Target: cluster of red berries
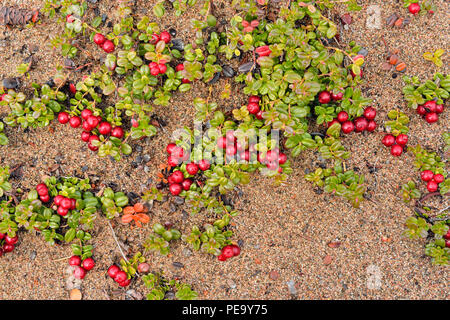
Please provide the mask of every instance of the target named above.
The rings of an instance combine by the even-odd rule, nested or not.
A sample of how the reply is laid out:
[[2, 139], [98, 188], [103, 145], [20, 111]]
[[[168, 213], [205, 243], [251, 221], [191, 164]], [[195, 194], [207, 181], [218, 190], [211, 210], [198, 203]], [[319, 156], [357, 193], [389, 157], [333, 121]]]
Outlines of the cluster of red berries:
[[377, 124], [374, 120], [376, 114], [376, 110], [372, 107], [367, 107], [364, 111], [364, 116], [355, 118], [353, 122], [349, 120], [349, 116], [346, 111], [342, 111], [338, 113], [337, 118], [328, 123], [328, 128], [335, 123], [341, 123], [341, 131], [347, 135], [353, 131], [357, 132], [361, 132], [365, 131], [372, 132], [377, 128]]
[[75, 268], [73, 272], [74, 277], [78, 279], [83, 279], [88, 271], [93, 269], [95, 265], [95, 264], [94, 260], [90, 257], [83, 260], [82, 260], [80, 256], [75, 255], [69, 258], [69, 265], [74, 266]]
[[250, 96], [248, 101], [247, 108], [248, 112], [251, 114], [255, 115], [256, 118], [260, 120], [264, 119], [263, 118], [262, 115], [262, 111], [260, 108], [260, 97], [256, 96]]
[[247, 33], [247, 32], [251, 32], [259, 25], [259, 21], [257, 20], [253, 20], [250, 22], [246, 20], [243, 20], [242, 22], [242, 26], [244, 27], [243, 31]]
[[171, 39], [171, 36], [169, 32], [168, 31], [164, 31], [159, 34], [155, 33], [153, 33], [150, 41], [151, 44], [155, 44], [159, 42], [159, 41], [163, 41], [167, 44], [170, 43]]
[[[184, 69], [184, 64], [178, 64], [175, 69], [178, 73], [178, 71], [183, 71]], [[190, 80], [189, 80], [185, 78], [183, 78], [182, 81], [182, 83], [190, 83]]]
[[446, 235], [443, 236], [445, 240], [445, 246], [448, 248], [450, 248], [450, 229], [449, 229], [446, 234]]
[[400, 156], [403, 152], [403, 150], [406, 145], [408, 141], [408, 136], [405, 134], [400, 134], [396, 137], [395, 138], [392, 134], [388, 134], [384, 136], [381, 143], [387, 147], [390, 147], [391, 149], [390, 151], [393, 156]]
[[430, 192], [436, 192], [439, 188], [439, 184], [443, 182], [444, 182], [445, 178], [442, 174], [435, 174], [430, 170], [423, 170], [420, 175], [422, 180], [422, 181], [427, 182], [427, 190]]
[[93, 115], [92, 111], [88, 109], [84, 109], [81, 113], [81, 118], [77, 116], [70, 117], [67, 112], [60, 112], [58, 115], [58, 121], [62, 124], [69, 123], [72, 128], [77, 128], [81, 126], [84, 130], [81, 135], [81, 140], [88, 143], [88, 148], [93, 151], [97, 151], [98, 147], [93, 145], [92, 141], [101, 139], [97, 135], [92, 133], [93, 129], [98, 129], [99, 134], [106, 136], [106, 135], [110, 135], [119, 139], [123, 138], [124, 132], [121, 127], [113, 127], [110, 123], [106, 121], [102, 121], [101, 116], [97, 116]]
[[14, 250], [15, 246], [15, 243], [16, 245], [18, 241], [18, 237], [17, 235], [14, 237], [10, 237], [6, 234], [0, 233], [0, 257], [5, 253], [11, 252]]
[[256, 53], [261, 57], [265, 56], [269, 56], [272, 52], [267, 44], [263, 46], [257, 47], [255, 50]]
[[240, 254], [240, 250], [239, 246], [235, 245], [227, 245], [222, 248], [221, 253], [218, 257], [218, 260], [221, 261], [226, 261], [226, 260], [235, 256], [237, 256]]
[[126, 287], [127, 286], [131, 283], [131, 279], [128, 279], [128, 277], [127, 273], [120, 269], [117, 265], [114, 264], [109, 267], [107, 272], [110, 277], [122, 287]]
[[110, 53], [114, 51], [115, 50], [115, 46], [113, 42], [110, 40], [106, 39], [106, 38], [103, 34], [99, 33], [96, 33], [93, 38], [93, 41], [101, 48], [107, 53]]
[[[67, 198], [61, 195], [57, 195], [54, 199], [54, 203], [57, 207], [57, 213], [62, 216], [66, 216], [67, 215], [69, 210], [75, 210], [76, 208], [76, 199], [71, 198]], [[41, 201], [47, 204], [50, 200], [50, 195], [48, 194], [48, 190], [47, 186], [43, 183], [41, 183], [36, 186], [36, 190], [38, 194]]]
[[444, 105], [442, 104], [438, 105], [435, 101], [431, 100], [432, 101], [428, 101], [423, 105], [419, 105], [416, 110], [419, 115], [424, 116], [425, 119], [427, 123], [433, 123], [438, 121], [439, 119], [439, 114], [443, 112], [444, 110]]
[[414, 15], [415, 15], [420, 12], [421, 8], [419, 4], [417, 3], [411, 3], [408, 7], [409, 12]]
[[165, 74], [165, 73], [167, 70], [166, 61], [164, 60], [160, 60], [160, 63], [153, 62], [149, 63], [150, 73], [154, 76], [156, 76], [160, 74]]

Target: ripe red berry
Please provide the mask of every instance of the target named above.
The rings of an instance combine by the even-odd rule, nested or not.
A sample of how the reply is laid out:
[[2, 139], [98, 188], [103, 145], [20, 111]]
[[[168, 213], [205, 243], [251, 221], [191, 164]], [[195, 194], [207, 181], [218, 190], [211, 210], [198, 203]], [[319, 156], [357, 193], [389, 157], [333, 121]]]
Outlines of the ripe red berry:
[[81, 118], [77, 116], [74, 116], [70, 118], [69, 123], [72, 128], [78, 128], [81, 124]]
[[424, 106], [423, 105], [419, 105], [416, 110], [416, 112], [420, 115], [425, 115], [427, 112]]
[[225, 149], [227, 144], [227, 140], [226, 137], [222, 136], [223, 137], [219, 137], [217, 143], [217, 147], [221, 149]]
[[438, 184], [433, 180], [432, 180], [427, 183], [427, 190], [430, 192], [436, 192], [438, 189]]
[[247, 150], [244, 151], [239, 154], [240, 159], [243, 160], [247, 161], [247, 163], [250, 159], [250, 152]]
[[257, 114], [260, 110], [260, 108], [258, 104], [253, 102], [252, 102], [247, 105], [247, 109], [250, 114]]
[[445, 179], [443, 175], [441, 174], [435, 174], [433, 178], [433, 179], [437, 184], [441, 184], [440, 183], [444, 182]]
[[124, 132], [122, 128], [120, 127], [116, 127], [114, 128], [113, 128], [111, 132], [111, 136], [115, 137], [119, 139], [123, 138], [124, 134]]
[[164, 74], [167, 70], [167, 66], [164, 64], [159, 64], [158, 66], [159, 72], [160, 74]]
[[177, 158], [182, 159], [183, 159], [185, 155], [184, 153], [184, 149], [182, 147], [176, 146], [173, 150], [171, 155]]
[[429, 124], [430, 122], [430, 124], [438, 121], [439, 117], [437, 113], [432, 112], [427, 114], [426, 114], [425, 119]]
[[342, 100], [343, 96], [343, 93], [341, 92], [337, 92], [339, 93], [334, 94], [336, 93], [331, 93], [331, 97], [333, 101], [338, 101]]
[[226, 132], [226, 139], [230, 142], [234, 143], [236, 141], [236, 137], [234, 135], [234, 131], [230, 130]]
[[170, 42], [171, 40], [171, 36], [169, 32], [166, 31], [162, 31], [160, 35], [160, 39], [166, 43], [166, 44]]
[[54, 199], [54, 201], [55, 205], [60, 206], [62, 199], [64, 199], [64, 197], [60, 195], [57, 195]]
[[108, 272], [108, 274], [111, 278], [115, 278], [115, 277], [120, 270], [120, 268], [116, 265], [111, 265], [108, 269], [107, 274]]
[[366, 130], [370, 132], [372, 132], [376, 129], [377, 125], [377, 124], [374, 120], [370, 120], [368, 123]]
[[327, 91], [323, 91], [321, 92], [320, 92], [318, 97], [319, 103], [324, 104], [326, 104], [330, 102], [331, 100], [331, 96], [329, 92]]
[[78, 279], [82, 279], [84, 278], [86, 274], [86, 270], [81, 267], [77, 266], [76, 266], [74, 271], [73, 273], [74, 277]]
[[387, 136], [386, 134], [382, 140], [382, 144], [386, 146], [387, 147], [388, 147], [392, 146], [395, 142], [395, 137], [393, 135], [389, 134], [387, 134]]
[[49, 202], [50, 201], [50, 197], [47, 193], [47, 195], [40, 196], [40, 200], [45, 203]]
[[181, 184], [181, 185], [184, 191], [185, 189], [186, 191], [189, 190], [192, 184], [193, 183], [191, 179], [185, 179]]
[[178, 158], [173, 156], [169, 156], [168, 159], [168, 163], [171, 167], [175, 167], [182, 161]]
[[435, 112], [438, 113], [438, 114], [443, 112], [444, 110], [444, 105], [442, 104], [438, 104], [440, 105], [436, 105]]
[[179, 195], [182, 191], [182, 186], [180, 184], [176, 183], [175, 183], [171, 185], [170, 184], [169, 190], [171, 194], [175, 196]]
[[343, 132], [343, 133], [347, 134], [353, 131], [355, 127], [353, 123], [351, 121], [347, 121], [343, 123], [341, 129]]
[[93, 38], [93, 40], [96, 44], [100, 46], [103, 45], [106, 40], [105, 36], [104, 35], [100, 33], [96, 33]]
[[178, 64], [175, 69], [178, 73], [178, 71], [183, 71], [184, 69], [184, 65], [182, 64]]
[[43, 183], [41, 183], [36, 186], [36, 191], [37, 191], [39, 196], [46, 195], [48, 194], [48, 190], [47, 186]]
[[259, 112], [255, 114], [255, 116], [258, 120], [262, 120], [263, 118], [263, 112], [261, 109]]
[[71, 199], [71, 205], [70, 210], [74, 210], [76, 209], [76, 205], [77, 205], [76, 199], [71, 198], [70, 201]]
[[96, 128], [99, 123], [99, 121], [97, 117], [92, 115], [88, 117], [86, 121], [88, 124], [90, 128]]
[[11, 252], [14, 250], [15, 246], [10, 244], [6, 244], [6, 242], [3, 247], [3, 251], [6, 253]]
[[113, 42], [109, 40], [107, 40], [103, 43], [102, 48], [106, 53], [110, 53], [114, 51], [115, 50], [115, 46]]
[[183, 78], [182, 81], [183, 84], [187, 84], [191, 82], [189, 79]]
[[95, 264], [94, 260], [90, 257], [85, 259], [84, 259], [82, 263], [82, 267], [87, 271], [88, 271], [94, 268]]
[[222, 248], [222, 254], [226, 259], [230, 258], [234, 256], [233, 248], [229, 245], [228, 245]]
[[80, 266], [81, 262], [81, 258], [78, 256], [75, 255], [69, 258], [69, 265], [74, 266]]
[[408, 8], [409, 12], [414, 15], [420, 12], [421, 8], [419, 4], [417, 3], [411, 3]]
[[327, 125], [328, 129], [330, 127], [336, 123], [341, 123], [337, 120], [339, 119], [333, 119], [333, 120], [327, 123]]
[[126, 279], [125, 281], [121, 282], [119, 282], [119, 286], [124, 287], [128, 286], [131, 282], [131, 279]]
[[65, 198], [61, 200], [61, 204], [60, 205], [63, 209], [67, 209], [67, 210], [71, 208], [72, 204], [71, 200], [69, 198]]
[[60, 206], [59, 208], [58, 206], [57, 212], [59, 215], [64, 216], [68, 214], [68, 209], [64, 209], [64, 208]]
[[93, 129], [89, 124], [87, 121], [84, 121], [82, 124], [82, 126], [83, 130], [89, 132], [93, 130]]
[[237, 153], [237, 149], [235, 145], [228, 145], [226, 148], [226, 153], [228, 156], [232, 156], [236, 154]]
[[354, 120], [355, 127], [355, 131], [358, 132], [362, 132], [362, 131], [366, 130], [367, 126], [368, 126], [368, 122], [365, 118], [361, 117], [358, 118]]
[[58, 120], [61, 124], [65, 124], [69, 122], [69, 114], [65, 112], [60, 112], [58, 115]]
[[337, 116], [337, 120], [341, 123], [343, 123], [347, 121], [349, 117], [347, 112], [346, 111], [343, 111], [339, 112]]
[[18, 241], [18, 237], [17, 235], [13, 237], [11, 237], [7, 235], [6, 234], [5, 239], [6, 244], [13, 245], [15, 245]]
[[90, 133], [86, 131], [83, 131], [81, 134], [81, 140], [85, 142], [88, 142], [89, 141]]
[[186, 165], [186, 171], [191, 175], [196, 175], [199, 169], [197, 165], [194, 163], [190, 163]]
[[127, 274], [123, 271], [121, 270], [119, 271], [118, 271], [114, 277], [114, 281], [117, 281], [115, 282], [120, 283], [126, 281], [128, 278]]
[[235, 245], [231, 245], [232, 251], [233, 249], [233, 254], [234, 256], [238, 256], [240, 254], [240, 250], [241, 251], [239, 246]]
[[431, 101], [428, 101], [423, 105], [426, 110], [427, 108], [429, 112], [434, 112], [436, 111], [436, 107], [437, 105], [435, 101], [433, 100], [429, 100]]
[[287, 161], [287, 157], [286, 154], [282, 153], [279, 153], [278, 158], [278, 160], [279, 164], [283, 164]]
[[205, 171], [209, 169], [210, 168], [210, 164], [208, 160], [204, 159], [203, 159], [199, 161], [198, 165], [200, 169], [200, 170]]
[[222, 254], [221, 253], [218, 257], [218, 260], [221, 261], [225, 261], [228, 259]]
[[405, 146], [407, 144], [408, 140], [408, 136], [405, 134], [401, 134], [396, 137], [396, 143], [402, 146]]
[[100, 134], [104, 135], [108, 135], [111, 132], [112, 128], [111, 124], [108, 122], [101, 122], [99, 125], [98, 129]]
[[376, 116], [376, 109], [372, 107], [367, 107], [364, 111], [364, 117], [368, 120], [374, 120]]
[[400, 156], [402, 154], [403, 150], [403, 148], [399, 145], [395, 144], [397, 145], [392, 145], [391, 148], [391, 154], [394, 156]]
[[174, 181], [174, 183], [182, 183], [183, 179], [184, 181], [184, 176], [182, 172], [177, 170], [178, 171], [174, 171], [171, 175]]
[[268, 150], [270, 151], [267, 151], [265, 159], [267, 159], [265, 160], [269, 162], [273, 162], [277, 160], [278, 160], [278, 153], [273, 150]]
[[71, 14], [67, 14], [69, 15], [66, 15], [66, 21], [67, 23], [71, 23], [75, 21], [75, 19]]
[[260, 97], [258, 96], [250, 96], [248, 102], [251, 103], [256, 103], [258, 104], [260, 100]]
[[72, 94], [76, 94], [77, 90], [76, 91], [76, 86], [72, 83], [70, 83], [69, 86], [69, 90]]

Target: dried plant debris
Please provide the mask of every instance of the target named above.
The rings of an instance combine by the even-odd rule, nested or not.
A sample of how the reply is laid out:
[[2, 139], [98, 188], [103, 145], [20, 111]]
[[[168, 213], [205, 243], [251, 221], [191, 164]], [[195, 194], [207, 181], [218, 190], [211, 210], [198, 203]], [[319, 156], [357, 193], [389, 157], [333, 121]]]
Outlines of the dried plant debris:
[[35, 10], [31, 10], [19, 8], [2, 6], [0, 9], [0, 25], [24, 25], [30, 21], [34, 22], [38, 21], [39, 11]]

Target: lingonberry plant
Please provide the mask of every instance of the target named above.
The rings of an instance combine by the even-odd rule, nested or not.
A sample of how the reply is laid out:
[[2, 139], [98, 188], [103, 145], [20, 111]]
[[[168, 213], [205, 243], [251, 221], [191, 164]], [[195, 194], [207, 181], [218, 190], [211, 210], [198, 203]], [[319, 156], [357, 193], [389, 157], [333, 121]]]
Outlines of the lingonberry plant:
[[389, 120], [385, 122], [385, 127], [387, 132], [390, 132], [384, 136], [381, 142], [387, 147], [390, 147], [390, 153], [394, 156], [400, 156], [403, 152], [408, 142], [408, 138], [407, 134], [409, 131], [409, 127], [407, 126], [409, 123], [409, 117], [398, 109], [389, 110], [388, 115]]
[[150, 235], [144, 244], [145, 250], [158, 251], [162, 255], [167, 255], [170, 251], [169, 242], [172, 240], [177, 240], [181, 238], [181, 234], [179, 230], [171, 228], [167, 229], [159, 223], [155, 223], [153, 226], [154, 233]]
[[168, 292], [172, 292], [172, 296], [171, 301], [175, 298], [179, 300], [196, 300], [198, 296], [197, 292], [193, 291], [189, 285], [185, 283], [183, 283], [176, 279], [168, 280], [164, 277], [162, 273], [151, 273], [142, 277], [145, 285], [149, 291], [147, 295], [147, 300], [162, 300], [169, 299]]

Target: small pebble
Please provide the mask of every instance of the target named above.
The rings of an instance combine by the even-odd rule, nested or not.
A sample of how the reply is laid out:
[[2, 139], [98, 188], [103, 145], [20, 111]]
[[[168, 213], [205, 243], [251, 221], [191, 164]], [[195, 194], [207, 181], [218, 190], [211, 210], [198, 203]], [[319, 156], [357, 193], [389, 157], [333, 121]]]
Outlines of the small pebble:
[[184, 268], [184, 265], [180, 262], [173, 262], [172, 265], [177, 268]]
[[279, 273], [275, 270], [271, 270], [273, 271], [270, 271], [269, 275], [270, 279], [275, 280], [277, 280], [279, 277]]
[[295, 287], [295, 282], [292, 280], [286, 282], [289, 290], [290, 294], [295, 295], [297, 294], [297, 289]]

